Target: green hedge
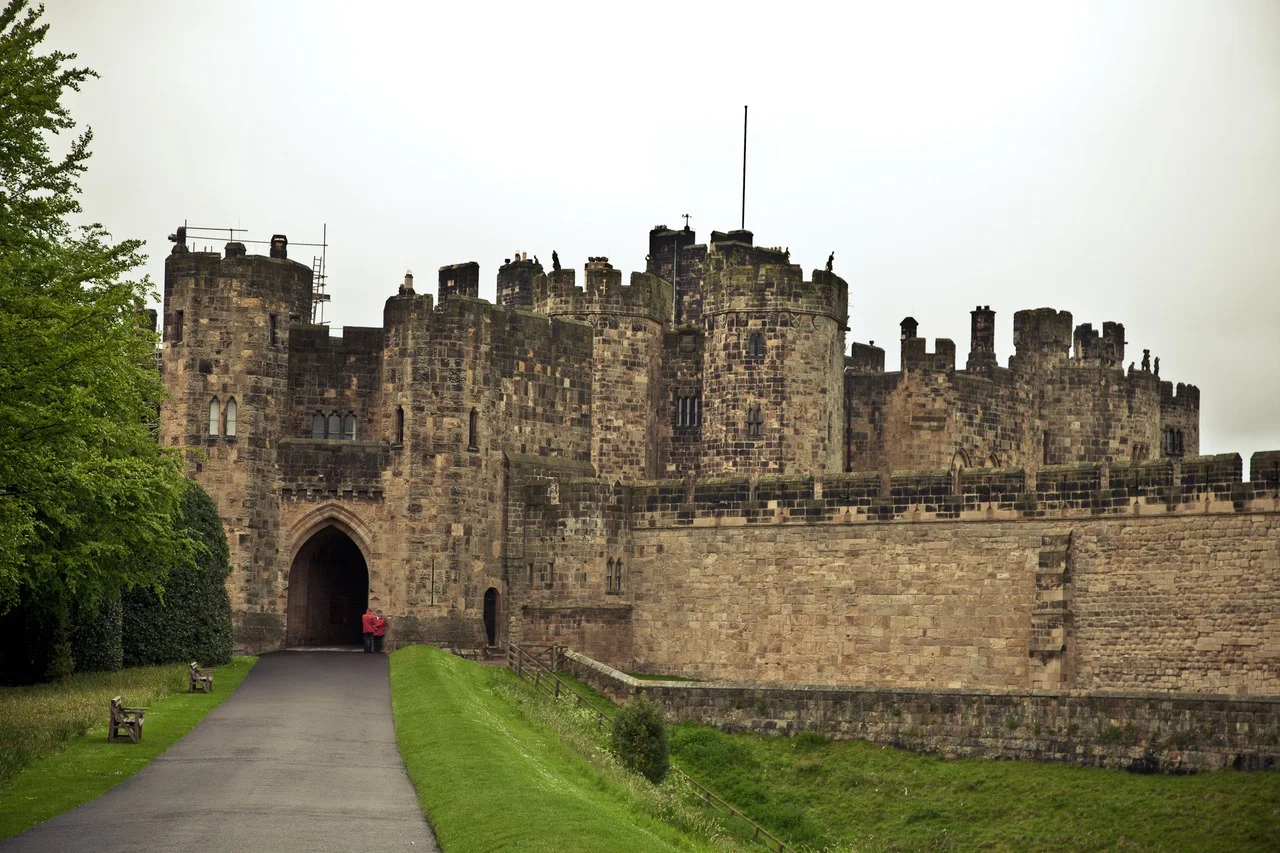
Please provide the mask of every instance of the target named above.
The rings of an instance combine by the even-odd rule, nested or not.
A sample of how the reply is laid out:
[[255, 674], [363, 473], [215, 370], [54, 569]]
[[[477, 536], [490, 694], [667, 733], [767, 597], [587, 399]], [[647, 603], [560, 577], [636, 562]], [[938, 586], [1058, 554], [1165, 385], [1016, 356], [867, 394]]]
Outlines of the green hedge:
[[100, 671], [117, 671], [123, 667], [122, 621], [122, 607], [118, 597], [101, 602], [97, 607], [80, 607], [75, 619], [72, 634], [72, 653], [75, 671], [81, 672]]
[[200, 547], [193, 562], [172, 568], [160, 594], [150, 590], [136, 589], [125, 594], [123, 602], [123, 655], [125, 666], [136, 666], [194, 660], [207, 665], [230, 663], [233, 644], [233, 632], [229, 599], [224, 582], [229, 573], [229, 552], [221, 520], [212, 499], [196, 483], [191, 483], [184, 497], [182, 523]]

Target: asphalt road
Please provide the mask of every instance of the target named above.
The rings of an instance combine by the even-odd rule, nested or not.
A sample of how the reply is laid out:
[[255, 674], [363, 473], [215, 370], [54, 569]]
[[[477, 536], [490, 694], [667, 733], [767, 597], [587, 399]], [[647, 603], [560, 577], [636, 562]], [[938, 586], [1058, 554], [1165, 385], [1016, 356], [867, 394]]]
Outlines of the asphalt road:
[[433, 832], [424, 819], [396, 747], [386, 656], [345, 652], [285, 652], [263, 656], [233, 696], [208, 715], [193, 731], [144, 769], [97, 799], [0, 844], [3, 853], [68, 851], [217, 853], [237, 851], [379, 851], [438, 851]]

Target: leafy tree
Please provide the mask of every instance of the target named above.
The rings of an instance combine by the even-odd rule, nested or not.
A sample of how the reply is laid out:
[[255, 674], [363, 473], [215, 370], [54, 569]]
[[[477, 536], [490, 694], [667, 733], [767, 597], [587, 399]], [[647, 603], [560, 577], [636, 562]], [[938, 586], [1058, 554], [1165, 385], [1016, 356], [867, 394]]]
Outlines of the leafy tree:
[[192, 556], [192, 545], [174, 523], [184, 492], [179, 454], [159, 447], [155, 439], [158, 405], [164, 391], [155, 361], [155, 337], [141, 310], [152, 290], [149, 280], [129, 281], [122, 278], [141, 263], [139, 240], [112, 243], [101, 225], [74, 227], [69, 219], [80, 212], [78, 178], [86, 170], [91, 132], [79, 133], [60, 157], [50, 147], [76, 125], [60, 99], [95, 73], [68, 64], [76, 56], [59, 51], [37, 54], [49, 28], [39, 20], [44, 8], [27, 9], [27, 0], [10, 0], [0, 14], [0, 614], [21, 601], [66, 612], [78, 603], [111, 600], [127, 587], [160, 585], [168, 568]]
[[635, 699], [623, 706], [615, 717], [611, 739], [612, 749], [626, 768], [642, 774], [656, 785], [664, 779], [669, 769], [669, 748], [666, 728], [660, 711], [654, 704], [642, 699]]

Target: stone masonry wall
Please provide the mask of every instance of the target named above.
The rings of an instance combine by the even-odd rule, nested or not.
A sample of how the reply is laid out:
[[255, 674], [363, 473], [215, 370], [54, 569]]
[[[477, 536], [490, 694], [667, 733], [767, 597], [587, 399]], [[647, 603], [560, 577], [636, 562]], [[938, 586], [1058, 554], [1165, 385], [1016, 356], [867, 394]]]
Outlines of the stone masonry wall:
[[1007, 525], [959, 524], [810, 525], [802, 523], [635, 529], [634, 557], [636, 664], [641, 670], [697, 677], [779, 683], [861, 685], [1022, 687], [1028, 683], [1029, 630], [1040, 541], [1037, 526], [1016, 522]]
[[1222, 769], [1280, 770], [1280, 699], [1239, 699], [1165, 694], [865, 688], [784, 688], [637, 680], [571, 650], [563, 655], [569, 672], [617, 701], [641, 695], [662, 707], [669, 722], [695, 721], [730, 731], [792, 736], [805, 731], [839, 739], [857, 738], [923, 753], [1064, 762], [1141, 772], [1181, 773]]

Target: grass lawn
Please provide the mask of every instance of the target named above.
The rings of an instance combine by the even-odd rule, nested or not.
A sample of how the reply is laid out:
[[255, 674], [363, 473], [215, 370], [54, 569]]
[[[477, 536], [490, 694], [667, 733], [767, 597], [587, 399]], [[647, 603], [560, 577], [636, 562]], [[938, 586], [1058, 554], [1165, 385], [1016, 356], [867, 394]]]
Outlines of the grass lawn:
[[686, 804], [693, 798], [672, 779], [658, 787], [618, 768], [604, 750], [588, 712], [538, 696], [506, 670], [478, 665], [429, 647], [416, 646], [399, 649], [391, 658], [391, 682], [399, 748], [423, 809], [447, 853], [502, 850], [564, 853], [605, 851], [733, 850], [737, 845], [719, 837], [716, 826]]
[[[257, 660], [253, 657], [236, 657], [232, 664], [216, 668], [213, 694], [186, 694], [188, 666], [181, 664], [126, 669], [119, 672], [78, 674], [60, 683], [0, 689], [0, 839], [7, 838], [96, 797], [139, 770], [193, 728], [210, 711], [231, 694]], [[125, 705], [148, 707], [140, 744], [106, 743], [109, 698], [122, 695]]]
[[[684, 724], [668, 728], [673, 762], [776, 834], [802, 848], [865, 851], [964, 849], [1001, 850], [1094, 850], [1139, 849], [1206, 851], [1280, 851], [1280, 773], [1224, 771], [1187, 776], [1147, 776], [1061, 764], [925, 756], [859, 741], [829, 741], [807, 733], [793, 738], [724, 733], [707, 726]], [[598, 706], [613, 710], [607, 698], [562, 672], [561, 677], [591, 697]]]

